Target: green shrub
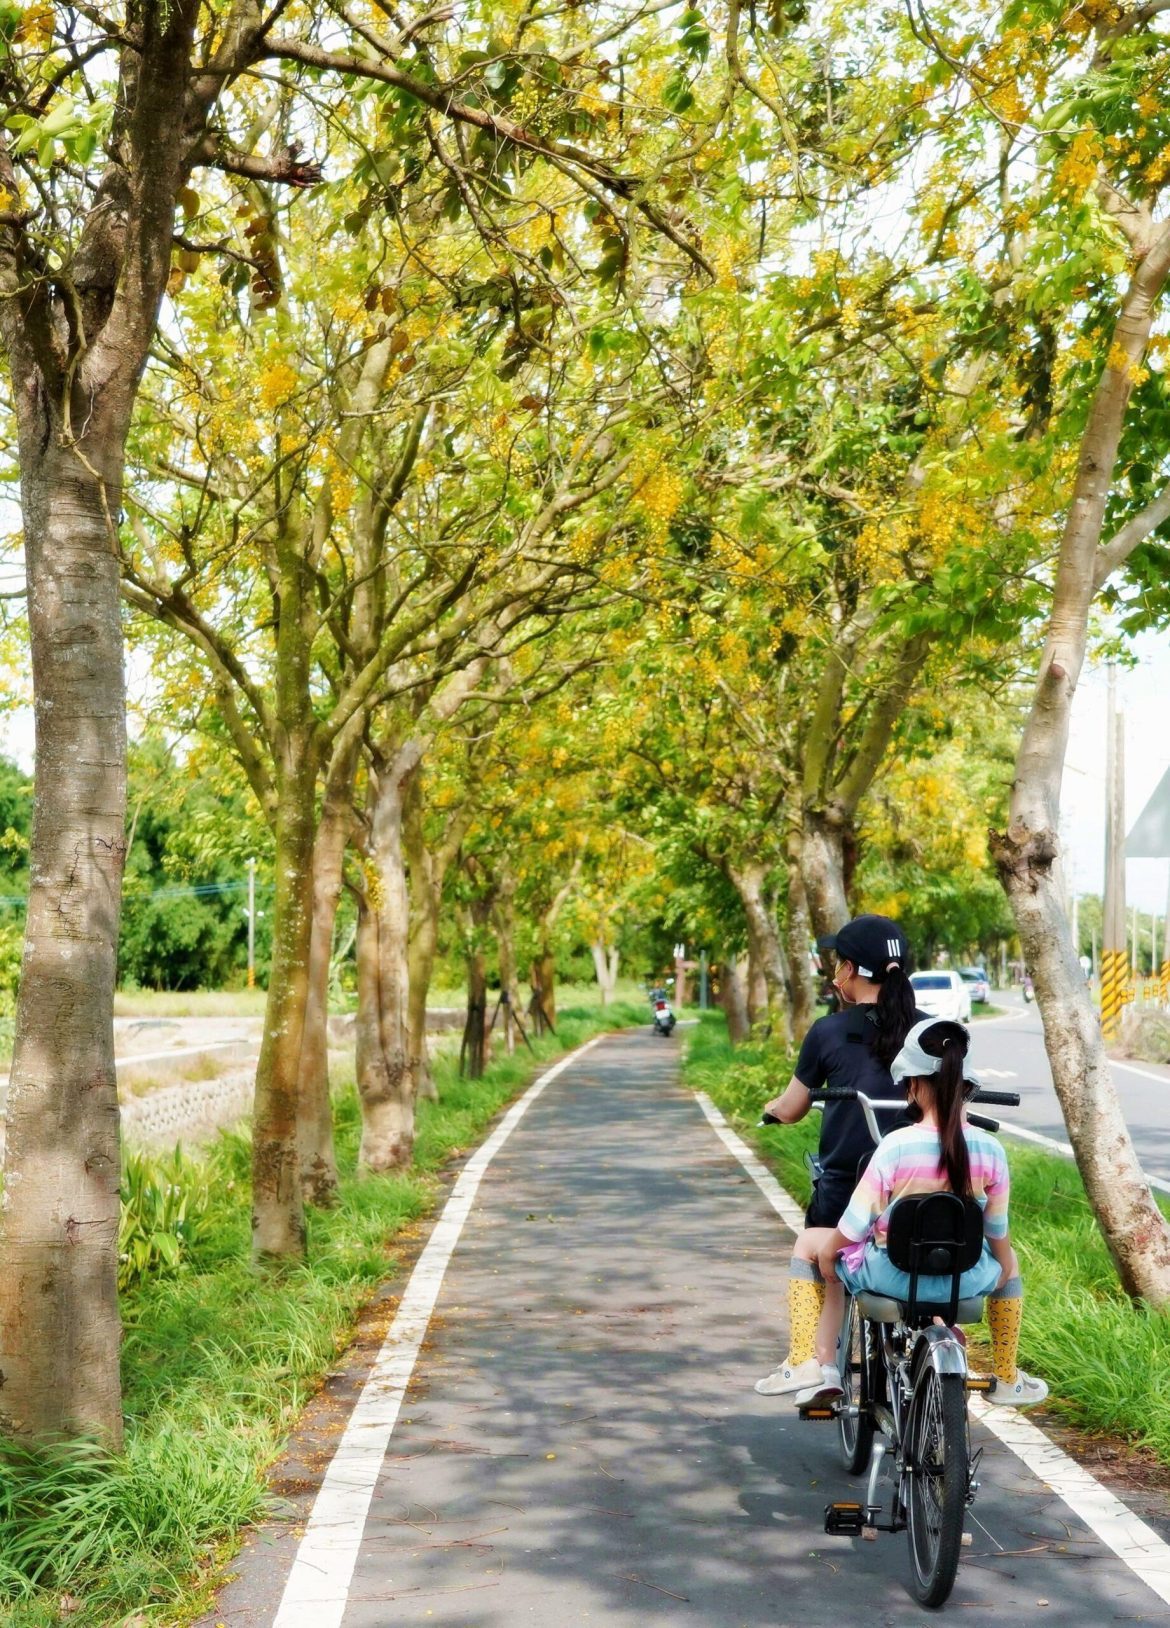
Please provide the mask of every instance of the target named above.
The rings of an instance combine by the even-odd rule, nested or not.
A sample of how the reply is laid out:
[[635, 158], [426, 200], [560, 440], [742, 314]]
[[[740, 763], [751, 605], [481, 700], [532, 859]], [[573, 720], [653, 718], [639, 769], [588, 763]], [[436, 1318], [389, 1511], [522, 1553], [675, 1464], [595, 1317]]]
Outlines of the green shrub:
[[161, 1158], [138, 1151], [128, 1153], [123, 1160], [119, 1238], [119, 1290], [125, 1292], [149, 1277], [175, 1271], [210, 1234], [210, 1180], [205, 1167], [185, 1157], [177, 1146], [173, 1154]]

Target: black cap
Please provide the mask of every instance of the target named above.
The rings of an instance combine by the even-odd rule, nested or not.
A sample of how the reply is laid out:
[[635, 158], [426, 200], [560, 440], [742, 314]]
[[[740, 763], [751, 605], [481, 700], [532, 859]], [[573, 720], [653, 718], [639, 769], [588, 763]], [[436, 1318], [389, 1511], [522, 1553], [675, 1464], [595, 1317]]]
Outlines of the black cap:
[[838, 958], [851, 961], [861, 977], [880, 983], [894, 966], [906, 971], [910, 959], [909, 944], [901, 927], [891, 919], [880, 915], [866, 914], [853, 919], [837, 932], [818, 941], [818, 948], [834, 950]]

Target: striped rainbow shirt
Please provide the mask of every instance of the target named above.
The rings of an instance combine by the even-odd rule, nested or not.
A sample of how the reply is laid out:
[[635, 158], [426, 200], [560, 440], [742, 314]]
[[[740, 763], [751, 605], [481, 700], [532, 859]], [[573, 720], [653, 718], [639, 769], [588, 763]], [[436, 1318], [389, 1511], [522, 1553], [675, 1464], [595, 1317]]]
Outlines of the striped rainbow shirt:
[[[882, 1139], [838, 1224], [843, 1234], [853, 1242], [840, 1253], [851, 1270], [859, 1266], [871, 1238], [875, 1247], [885, 1248], [889, 1211], [896, 1199], [949, 1190], [945, 1172], [940, 1166], [940, 1141], [936, 1127], [917, 1125], [896, 1129]], [[1006, 1157], [999, 1141], [983, 1129], [964, 1125], [970, 1161], [972, 1194], [984, 1212], [984, 1233], [987, 1238], [1002, 1238], [1007, 1232], [1010, 1179]]]

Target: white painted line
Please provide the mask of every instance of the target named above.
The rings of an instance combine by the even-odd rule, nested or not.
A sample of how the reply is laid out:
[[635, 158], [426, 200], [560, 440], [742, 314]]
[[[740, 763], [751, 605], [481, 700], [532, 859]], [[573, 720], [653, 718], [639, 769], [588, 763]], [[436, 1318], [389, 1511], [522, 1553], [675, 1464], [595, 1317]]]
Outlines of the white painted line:
[[123, 1067], [133, 1064], [172, 1059], [240, 1046], [255, 1046], [256, 1041], [248, 1039], [239, 1039], [180, 1048], [148, 1054], [132, 1054], [119, 1058], [115, 1058], [115, 1068]]
[[1170, 1548], [1149, 1525], [1131, 1512], [1124, 1503], [1046, 1437], [1038, 1427], [1015, 1410], [994, 1406], [973, 1395], [969, 1402], [972, 1415], [1018, 1457], [1033, 1474], [1061, 1498], [1080, 1520], [1165, 1602], [1170, 1604]]
[[[1042, 1482], [1055, 1492], [1087, 1527], [1165, 1602], [1170, 1603], [1170, 1547], [1122, 1502], [1016, 1410], [992, 1406], [976, 1396], [969, 1397], [970, 1412]], [[731, 1127], [704, 1092], [695, 1097], [719, 1137], [740, 1162], [788, 1226], [798, 1232], [803, 1226], [803, 1214], [791, 1197]], [[1026, 1139], [1048, 1143], [1059, 1150], [1061, 1145], [1029, 1131]]]
[[555, 1078], [605, 1037], [600, 1035], [569, 1054], [530, 1085], [464, 1167], [405, 1288], [396, 1315], [320, 1486], [272, 1628], [340, 1628], [371, 1500], [410, 1377], [452, 1255], [486, 1169], [532, 1103]]
[[[1029, 1129], [1012, 1124], [1000, 1122], [1000, 1132], [1038, 1145], [1069, 1159], [1075, 1159], [1073, 1148], [1069, 1143], [1060, 1141]], [[1150, 1187], [1162, 1192], [1170, 1193], [1170, 1181], [1143, 1172]]]
[[1157, 1073], [1152, 1070], [1138, 1067], [1131, 1064], [1110, 1059], [1110, 1066], [1115, 1069], [1120, 1069], [1147, 1079], [1153, 1080], [1164, 1085], [1170, 1085], [1170, 1073]]
[[789, 1229], [796, 1235], [804, 1228], [804, 1212], [783, 1188], [775, 1177], [728, 1124], [721, 1112], [705, 1092], [696, 1092], [696, 1098], [704, 1114], [725, 1146], [736, 1157]]

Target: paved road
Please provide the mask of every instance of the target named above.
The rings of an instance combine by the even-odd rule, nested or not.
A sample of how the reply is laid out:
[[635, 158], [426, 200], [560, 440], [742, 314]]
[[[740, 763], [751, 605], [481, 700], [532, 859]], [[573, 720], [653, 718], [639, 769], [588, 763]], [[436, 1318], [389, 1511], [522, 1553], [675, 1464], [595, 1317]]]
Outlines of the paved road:
[[[1021, 1107], [1003, 1111], [1004, 1126], [1018, 1124], [1066, 1143], [1067, 1133], [1053, 1086], [1044, 1043], [1040, 1014], [1036, 1005], [1025, 1006], [1018, 995], [998, 992], [992, 997], [997, 1005], [1011, 1005], [1008, 1017], [978, 1020], [973, 1025], [972, 1055], [976, 1068], [986, 1076], [987, 1087], [1021, 1091]], [[1114, 1077], [1140, 1159], [1148, 1174], [1170, 1182], [1170, 1068], [1152, 1064], [1114, 1062]]]
[[[484, 1628], [605, 1623], [606, 1628], [836, 1628], [844, 1621], [903, 1628], [919, 1614], [908, 1592], [905, 1536], [868, 1543], [823, 1536], [820, 1513], [829, 1496], [850, 1496], [831, 1427], [800, 1423], [786, 1403], [754, 1395], [752, 1381], [775, 1362], [782, 1338], [778, 1310], [788, 1238], [757, 1189], [677, 1083], [677, 1046], [636, 1033], [608, 1040], [570, 1068], [537, 1100], [489, 1168], [456, 1250], [373, 1496], [343, 1620], [344, 1628], [437, 1624]], [[1000, 1444], [979, 1432], [986, 1449], [977, 1517], [951, 1606], [963, 1622], [1033, 1625], [1039, 1608], [1063, 1628], [1118, 1622], [1170, 1622], [1170, 1610]], [[300, 1528], [260, 1533], [209, 1622], [244, 1628], [272, 1622]], [[339, 1423], [325, 1413], [315, 1445], [332, 1448]], [[313, 1445], [302, 1442], [302, 1464], [312, 1464]]]

